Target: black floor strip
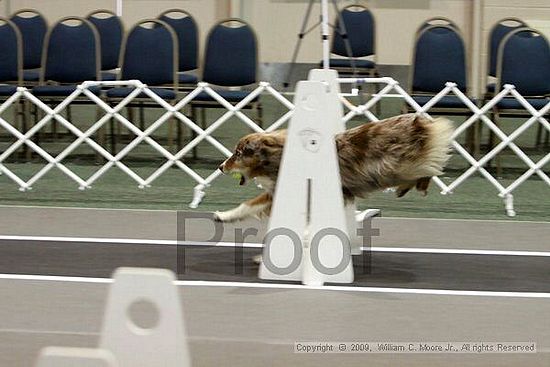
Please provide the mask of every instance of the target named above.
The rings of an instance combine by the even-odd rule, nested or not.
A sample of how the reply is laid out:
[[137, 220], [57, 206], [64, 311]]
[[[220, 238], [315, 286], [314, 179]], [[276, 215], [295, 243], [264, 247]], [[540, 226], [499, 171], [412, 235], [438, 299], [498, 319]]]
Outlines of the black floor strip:
[[[194, 280], [250, 282], [261, 282], [257, 276], [258, 266], [251, 261], [253, 256], [260, 253], [260, 249], [242, 248], [238, 249], [217, 247], [173, 246], [122, 244], [105, 244], [76, 242], [62, 243], [35, 241], [5, 241], [0, 241], [0, 273], [92, 277], [110, 277], [115, 269], [121, 266], [168, 268], [177, 273], [180, 280]], [[355, 282], [349, 286], [359, 286], [471, 290], [529, 292], [550, 292], [550, 257], [475, 255], [395, 253], [373, 252], [354, 257]]]

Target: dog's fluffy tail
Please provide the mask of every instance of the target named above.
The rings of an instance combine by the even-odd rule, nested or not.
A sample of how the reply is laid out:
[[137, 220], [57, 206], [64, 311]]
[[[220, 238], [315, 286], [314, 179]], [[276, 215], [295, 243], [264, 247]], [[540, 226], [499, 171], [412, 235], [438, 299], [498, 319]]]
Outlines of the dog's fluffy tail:
[[453, 124], [450, 120], [440, 117], [426, 124], [426, 128], [428, 129], [428, 134], [427, 149], [424, 162], [428, 165], [430, 172], [425, 176], [434, 176], [441, 175], [446, 164], [450, 156], [450, 152], [452, 141], [452, 137], [454, 130]]

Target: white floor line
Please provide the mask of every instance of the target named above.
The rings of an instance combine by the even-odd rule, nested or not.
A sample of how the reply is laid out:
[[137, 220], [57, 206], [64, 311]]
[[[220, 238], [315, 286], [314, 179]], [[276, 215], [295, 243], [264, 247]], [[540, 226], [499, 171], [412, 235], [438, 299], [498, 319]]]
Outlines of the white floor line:
[[[529, 256], [550, 257], [550, 252], [540, 251], [527, 251], [505, 250], [487, 250], [465, 249], [455, 249], [433, 248], [413, 248], [391, 247], [371, 247], [370, 250], [374, 252], [384, 252], [407, 253], [420, 253], [443, 254], [454, 254], [477, 255], [513, 256]], [[370, 248], [362, 248], [364, 251]]]
[[73, 331], [51, 330], [44, 330], [24, 329], [4, 328], [0, 328], [0, 333], [24, 334], [48, 334], [46, 335], [53, 334], [59, 335], [76, 336], [93, 336], [95, 337], [101, 334], [98, 332], [87, 332]]
[[[76, 242], [83, 243], [118, 244], [151, 245], [178, 246], [195, 246], [218, 247], [235, 247], [235, 243], [231, 242], [212, 242], [190, 241], [163, 240], [149, 239], [132, 239], [110, 238], [74, 237], [34, 236], [0, 235], [0, 241], [27, 241], [36, 242], [40, 241], [47, 242], [53, 242], [72, 243]], [[530, 251], [508, 250], [489, 250], [467, 249], [426, 248], [384, 247], [378, 247], [374, 246], [369, 248], [362, 247], [363, 251], [382, 252], [407, 253], [455, 254], [470, 255], [518, 256], [550, 257], [550, 251]], [[262, 248], [264, 244], [256, 243], [245, 243], [240, 246], [247, 248]]]
[[[454, 290], [438, 289], [420, 289], [377, 287], [335, 286], [324, 286], [316, 287], [297, 284], [263, 283], [237, 282], [211, 281], [191, 281], [179, 280], [174, 282], [178, 286], [198, 287], [239, 288], [270, 289], [303, 290], [330, 291], [351, 292], [405, 294], [421, 295], [460, 296], [494, 297], [529, 298], [546, 299], [550, 299], [550, 293], [536, 292], [522, 292], [488, 291]], [[78, 277], [50, 276], [19, 274], [0, 274], [0, 280], [35, 281], [93, 283], [109, 284], [114, 281], [109, 278], [94, 278]]]
[[[24, 205], [11, 205], [1, 204], [0, 209], [4, 208], [8, 209], [12, 208], [29, 209], [49, 209], [74, 210], [97, 211], [112, 211], [145, 212], [172, 213], [176, 214], [181, 211], [188, 212], [193, 212], [193, 210], [156, 209], [136, 208], [118, 208], [96, 207], [78, 207], [56, 206]], [[480, 219], [458, 218], [440, 218], [418, 217], [377, 217], [376, 220], [409, 220], [432, 221], [446, 221], [479, 222], [492, 222], [512, 224], [522, 223], [541, 224], [546, 224], [550, 225], [550, 221], [517, 220], [505, 219]]]
[[[294, 345], [295, 341], [294, 340], [272, 339], [262, 337], [261, 341], [257, 338], [245, 338], [238, 336], [228, 337], [224, 337], [205, 335], [204, 336], [198, 335], [187, 335], [186, 339], [192, 341], [223, 342], [254, 344], [287, 345]], [[37, 334], [71, 336], [77, 336], [96, 337], [101, 336], [101, 332], [87, 331], [54, 330], [41, 330], [17, 328], [0, 328], [0, 334], [4, 333], [7, 334]]]
[[177, 213], [177, 210], [163, 209], [159, 209], [121, 208], [113, 208], [91, 207], [74, 207], [52, 206], [28, 205], [0, 205], [0, 209], [4, 208], [7, 209], [13, 208], [24, 209], [50, 209], [73, 210], [96, 211], [116, 211], [139, 212], [156, 212], [173, 213]]

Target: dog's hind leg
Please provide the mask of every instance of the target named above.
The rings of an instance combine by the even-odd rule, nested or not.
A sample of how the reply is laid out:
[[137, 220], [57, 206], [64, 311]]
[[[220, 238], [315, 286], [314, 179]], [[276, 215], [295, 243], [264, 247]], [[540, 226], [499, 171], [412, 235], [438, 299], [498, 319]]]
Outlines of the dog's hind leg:
[[398, 198], [399, 198], [403, 197], [406, 193], [410, 191], [410, 189], [414, 187], [415, 185], [415, 183], [405, 183], [407, 184], [402, 184], [397, 187], [396, 194]]
[[431, 177], [425, 177], [418, 179], [416, 183], [416, 189], [424, 195], [422, 196], [426, 196], [428, 192], [427, 192], [429, 185], [431, 181]]
[[236, 208], [226, 211], [214, 213], [214, 220], [222, 222], [232, 222], [242, 220], [251, 217], [260, 217], [264, 215], [269, 215], [272, 202], [272, 195], [266, 192], [256, 197], [241, 204]]

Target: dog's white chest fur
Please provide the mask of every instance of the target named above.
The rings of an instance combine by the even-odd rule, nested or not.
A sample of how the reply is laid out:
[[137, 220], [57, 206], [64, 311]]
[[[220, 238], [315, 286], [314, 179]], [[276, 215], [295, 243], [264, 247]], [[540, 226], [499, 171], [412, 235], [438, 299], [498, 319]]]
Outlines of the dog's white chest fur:
[[273, 192], [275, 184], [274, 181], [269, 178], [265, 177], [255, 177], [254, 180], [257, 186], [262, 189], [269, 192]]

